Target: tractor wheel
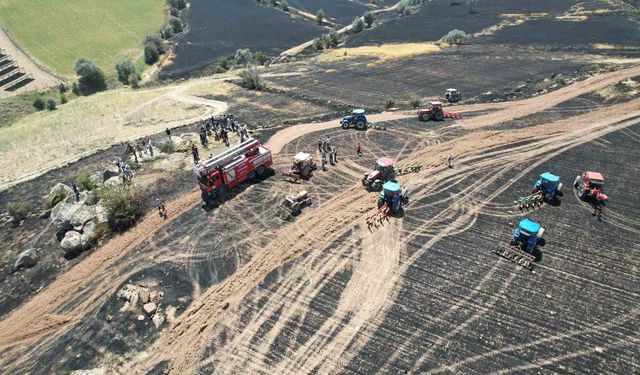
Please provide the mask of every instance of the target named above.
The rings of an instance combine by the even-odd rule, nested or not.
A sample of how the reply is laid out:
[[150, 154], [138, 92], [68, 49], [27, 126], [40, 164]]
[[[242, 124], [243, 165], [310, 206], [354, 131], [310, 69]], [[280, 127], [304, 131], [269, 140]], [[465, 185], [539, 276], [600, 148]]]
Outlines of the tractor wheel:
[[444, 119], [444, 115], [442, 111], [439, 111], [435, 113], [435, 120], [438, 121], [442, 121]]
[[359, 130], [366, 130], [366, 123], [363, 121], [358, 121], [356, 124], [356, 129]]
[[348, 121], [344, 121], [341, 123], [341, 127], [344, 129], [348, 129], [350, 125]]
[[423, 114], [420, 116], [420, 120], [425, 122], [429, 121], [430, 117], [429, 114]]
[[301, 210], [301, 206], [299, 202], [293, 202], [291, 206], [291, 212], [294, 216], [299, 214]]
[[382, 187], [382, 182], [379, 180], [375, 180], [371, 185], [372, 190], [376, 191], [380, 191]]
[[585, 199], [587, 195], [585, 190], [584, 190], [583, 186], [579, 186], [578, 189], [578, 194], [579, 198], [584, 199]]
[[266, 167], [263, 165], [259, 165], [256, 170], [258, 175], [261, 176], [263, 176], [264, 175], [266, 171]]
[[202, 199], [205, 205], [208, 206], [211, 204], [211, 200], [209, 194], [203, 191], [201, 194]]
[[577, 176], [576, 177], [574, 181], [574, 187], [577, 188], [578, 188], [580, 180], [580, 176], [579, 175]]
[[363, 177], [361, 181], [362, 181], [362, 186], [368, 188], [370, 187], [370, 183], [368, 179], [366, 178], [368, 177]]
[[542, 239], [543, 233], [544, 235], [545, 229], [542, 227], [538, 230], [537, 235], [538, 239]]
[[256, 171], [251, 171], [250, 173], [249, 171], [248, 178], [249, 180], [254, 182], [256, 181], [258, 176]]
[[446, 93], [445, 96], [445, 98], [449, 101], [451, 97], [451, 94], [450, 93]]
[[307, 166], [304, 166], [301, 172], [301, 177], [305, 179], [309, 178], [311, 175], [312, 167], [309, 165], [305, 165]]

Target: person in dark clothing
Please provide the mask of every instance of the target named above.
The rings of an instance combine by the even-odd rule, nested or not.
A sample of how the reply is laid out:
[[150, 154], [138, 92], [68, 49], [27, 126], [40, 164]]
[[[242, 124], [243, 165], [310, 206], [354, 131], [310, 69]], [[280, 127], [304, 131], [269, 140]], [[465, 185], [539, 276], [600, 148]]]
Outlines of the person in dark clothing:
[[358, 142], [356, 146], [356, 150], [357, 156], [361, 157], [362, 155], [361, 146], [362, 145]]
[[167, 211], [163, 200], [159, 198], [156, 198], [156, 204], [160, 217], [163, 217], [161, 218], [166, 219], [167, 217]]
[[72, 181], [71, 185], [76, 198], [76, 202], [79, 202], [80, 194], [79, 190], [78, 189], [77, 185], [75, 181]]
[[323, 145], [324, 141], [322, 137], [321, 136], [318, 140], [318, 148], [319, 152], [322, 152]]
[[198, 149], [196, 145], [194, 143], [191, 148], [192, 153], [194, 161], [194, 164], [196, 164], [200, 161]]

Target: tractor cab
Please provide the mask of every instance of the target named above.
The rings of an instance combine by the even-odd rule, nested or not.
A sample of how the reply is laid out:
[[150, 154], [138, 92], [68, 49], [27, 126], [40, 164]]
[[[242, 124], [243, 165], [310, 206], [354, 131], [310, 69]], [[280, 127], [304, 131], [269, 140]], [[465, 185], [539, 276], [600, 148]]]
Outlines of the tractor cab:
[[577, 176], [574, 185], [578, 190], [578, 194], [580, 198], [584, 199], [589, 197], [590, 198], [596, 199], [597, 202], [603, 202], [608, 200], [608, 196], [604, 192], [604, 178], [601, 173], [588, 171], [582, 174], [581, 176]]
[[354, 125], [358, 130], [366, 130], [368, 121], [367, 120], [364, 109], [354, 109], [351, 114], [343, 117], [341, 121], [341, 125], [344, 130]]
[[395, 172], [394, 161], [387, 157], [382, 157], [377, 160], [374, 170], [370, 172], [365, 174], [362, 180], [363, 186], [369, 190], [379, 191], [382, 187], [382, 184], [386, 182], [395, 178]]
[[386, 181], [382, 187], [378, 201], [378, 208], [380, 208], [386, 204], [393, 214], [399, 212], [402, 207], [402, 205], [408, 203], [408, 194], [406, 189], [401, 187], [400, 184], [394, 181]]
[[418, 118], [422, 121], [427, 121], [431, 120], [442, 121], [444, 118], [443, 104], [439, 101], [429, 101], [427, 108], [421, 109], [417, 111]]
[[306, 166], [311, 166], [314, 164], [313, 159], [313, 157], [308, 153], [303, 152], [299, 152], [294, 156], [293, 161], [293, 166], [298, 169], [301, 170]]
[[513, 246], [519, 246], [524, 251], [528, 253], [532, 253], [538, 242], [542, 237], [544, 230], [540, 223], [527, 218], [526, 218], [519, 222], [518, 228], [514, 231], [512, 239], [510, 244]]
[[443, 105], [442, 104], [440, 101], [430, 101], [428, 107], [428, 108], [433, 110], [436, 109], [436, 110], [439, 109], [441, 110]]
[[448, 88], [445, 93], [445, 97], [449, 103], [452, 103], [457, 102], [461, 100], [461, 95], [459, 91], [457, 89], [453, 88]]
[[540, 192], [545, 199], [553, 200], [560, 191], [562, 187], [562, 183], [560, 183], [560, 177], [548, 172], [540, 174], [540, 178], [536, 182], [533, 190], [533, 194]]

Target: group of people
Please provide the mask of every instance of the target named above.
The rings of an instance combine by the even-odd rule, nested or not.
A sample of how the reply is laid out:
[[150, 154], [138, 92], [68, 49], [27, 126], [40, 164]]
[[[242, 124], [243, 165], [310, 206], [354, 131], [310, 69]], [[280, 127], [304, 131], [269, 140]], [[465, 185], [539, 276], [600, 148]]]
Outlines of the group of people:
[[331, 145], [331, 138], [322, 136], [318, 140], [318, 149], [321, 155], [322, 170], [325, 171], [327, 162], [328, 161], [330, 165], [334, 165], [338, 162], [337, 157], [337, 150], [335, 146], [333, 148]]
[[118, 157], [117, 157], [115, 161], [115, 163], [118, 168], [120, 174], [124, 183], [131, 183], [133, 174], [132, 168], [131, 167], [128, 163], [124, 162], [122, 158]]
[[202, 146], [205, 147], [208, 145], [208, 136], [214, 136], [215, 141], [222, 141], [227, 147], [230, 145], [229, 136], [229, 132], [233, 132], [237, 134], [241, 142], [249, 138], [249, 132], [246, 124], [238, 125], [235, 120], [234, 116], [225, 114], [220, 118], [212, 117], [206, 120], [200, 129], [199, 133]]
[[152, 143], [149, 137], [143, 137], [138, 139], [135, 143], [129, 142], [126, 143], [126, 154], [133, 156], [136, 163], [139, 163], [138, 154], [141, 158], [143, 154], [146, 154], [153, 157], [154, 153]]

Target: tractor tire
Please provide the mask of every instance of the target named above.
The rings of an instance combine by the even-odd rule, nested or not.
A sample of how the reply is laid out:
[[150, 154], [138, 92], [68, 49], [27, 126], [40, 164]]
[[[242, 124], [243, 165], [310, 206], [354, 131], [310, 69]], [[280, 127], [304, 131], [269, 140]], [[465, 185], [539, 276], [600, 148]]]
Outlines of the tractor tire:
[[584, 199], [586, 198], [587, 194], [583, 187], [584, 186], [579, 186], [578, 189], [578, 194], [579, 198]]
[[349, 122], [345, 121], [344, 120], [341, 124], [342, 129], [348, 129], [350, 126]]
[[578, 188], [580, 180], [580, 175], [576, 176], [576, 177], [574, 181], [574, 187], [577, 188]]
[[447, 100], [448, 101], [449, 101], [451, 97], [450, 93], [446, 93], [445, 96], [445, 97]]
[[311, 176], [312, 168], [310, 165], [307, 165], [302, 168], [300, 176], [304, 179], [306, 179], [310, 177]]
[[298, 215], [301, 211], [301, 204], [298, 202], [293, 202], [291, 206], [291, 212], [293, 216]]
[[258, 177], [257, 171], [254, 170], [254, 171], [249, 172], [248, 177], [249, 180], [253, 182], [257, 181]]
[[201, 194], [202, 201], [204, 202], [205, 206], [210, 206], [212, 202], [211, 198], [210, 198], [209, 194], [203, 191]]
[[369, 188], [371, 184], [370, 184], [369, 180], [365, 177], [361, 179], [362, 183], [362, 186], [366, 188]]
[[375, 180], [371, 185], [371, 189], [375, 191], [380, 191], [382, 188], [382, 184], [381, 180]]
[[424, 114], [420, 116], [420, 120], [425, 122], [429, 121], [430, 117], [428, 114]]
[[259, 177], [265, 175], [267, 168], [263, 165], [261, 165], [257, 167], [256, 171]]
[[436, 112], [434, 117], [436, 121], [442, 121], [444, 119], [444, 115], [443, 112], [439, 111], [437, 112]]
[[545, 231], [545, 230], [542, 226], [538, 231], [536, 236], [537, 236], [538, 239], [542, 239], [543, 235]]
[[359, 130], [366, 130], [367, 128], [367, 127], [366, 123], [362, 121], [358, 121], [356, 124], [356, 129]]

